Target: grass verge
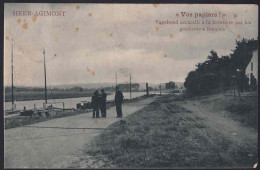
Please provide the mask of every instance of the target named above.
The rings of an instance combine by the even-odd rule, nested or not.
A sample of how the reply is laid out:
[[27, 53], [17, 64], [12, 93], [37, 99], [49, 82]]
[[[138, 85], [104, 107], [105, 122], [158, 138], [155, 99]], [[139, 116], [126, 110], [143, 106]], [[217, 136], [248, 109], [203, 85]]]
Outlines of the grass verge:
[[[109, 126], [108, 129], [94, 139], [91, 143], [86, 146], [85, 155], [96, 157], [104, 156], [110, 160], [115, 167], [120, 168], [184, 168], [231, 167], [237, 166], [240, 167], [251, 167], [256, 160], [256, 157], [248, 157], [245, 148], [239, 148], [242, 150], [235, 152], [237, 147], [232, 148], [232, 144], [231, 141], [215, 131], [212, 130], [205, 125], [204, 120], [198, 117], [191, 112], [179, 106], [167, 97], [154, 102], [147, 107], [127, 117], [122, 121], [117, 122]], [[229, 153], [236, 153], [236, 159], [232, 157]]]

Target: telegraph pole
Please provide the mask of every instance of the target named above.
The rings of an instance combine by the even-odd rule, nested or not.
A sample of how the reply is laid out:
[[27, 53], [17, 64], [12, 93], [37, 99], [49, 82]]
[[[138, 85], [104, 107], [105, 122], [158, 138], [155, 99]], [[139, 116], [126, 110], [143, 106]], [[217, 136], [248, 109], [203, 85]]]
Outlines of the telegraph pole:
[[161, 82], [160, 85], [160, 96], [162, 94], [161, 91]]
[[132, 99], [131, 92], [131, 73], [130, 76], [130, 99]]
[[117, 87], [117, 72], [115, 72], [116, 84]]
[[14, 89], [13, 84], [13, 47], [14, 49], [13, 45], [14, 47], [13, 42], [13, 37], [12, 40], [12, 45], [11, 58], [11, 67], [12, 71], [11, 69], [12, 77], [12, 110], [14, 110], [14, 98], [13, 87]]
[[44, 71], [45, 85], [45, 104], [47, 104], [47, 90], [46, 77], [46, 69], [45, 56], [45, 49], [43, 49], [44, 61]]

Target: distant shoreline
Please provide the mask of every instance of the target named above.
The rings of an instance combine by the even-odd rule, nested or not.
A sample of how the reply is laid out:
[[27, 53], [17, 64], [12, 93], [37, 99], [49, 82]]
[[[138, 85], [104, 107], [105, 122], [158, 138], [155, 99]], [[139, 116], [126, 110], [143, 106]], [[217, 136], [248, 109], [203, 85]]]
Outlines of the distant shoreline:
[[[76, 98], [86, 97], [90, 97], [92, 96], [92, 92], [66, 92], [68, 93], [60, 92], [56, 92], [52, 94], [48, 93], [48, 100], [59, 99]], [[45, 95], [44, 92], [27, 92], [25, 93], [19, 93], [17, 96], [17, 93], [14, 97], [16, 102], [17, 101], [28, 101], [39, 100], [43, 100], [45, 99]], [[11, 102], [11, 94], [7, 93], [9, 94], [5, 94], [5, 98], [4, 102]], [[108, 93], [108, 95], [112, 94], [113, 93]]]
[[[93, 96], [91, 95], [89, 96], [82, 96], [72, 97], [58, 98], [48, 98], [48, 100], [64, 99], [75, 98], [89, 97]], [[14, 100], [17, 102], [24, 101], [28, 101], [41, 100], [46, 100], [43, 98], [39, 99], [30, 99], [22, 100], [24, 99], [20, 100]], [[11, 99], [7, 100], [3, 101], [5, 102], [11, 102]]]
[[[91, 92], [65, 92], [67, 93], [61, 92], [52, 92], [53, 94], [48, 93], [48, 100], [65, 99], [74, 98], [91, 97], [93, 93]], [[43, 100], [45, 99], [44, 92], [19, 92], [17, 95], [17, 92], [14, 96], [16, 102], [23, 101], [30, 101], [39, 100]], [[11, 102], [11, 95], [10, 93], [6, 93], [5, 95], [4, 102]], [[107, 95], [111, 95], [114, 93], [112, 92], [107, 92]], [[143, 91], [137, 91], [140, 92], [145, 92]], [[128, 92], [124, 92], [122, 93], [126, 93]], [[135, 92], [136, 91], [132, 92], [135, 93]]]

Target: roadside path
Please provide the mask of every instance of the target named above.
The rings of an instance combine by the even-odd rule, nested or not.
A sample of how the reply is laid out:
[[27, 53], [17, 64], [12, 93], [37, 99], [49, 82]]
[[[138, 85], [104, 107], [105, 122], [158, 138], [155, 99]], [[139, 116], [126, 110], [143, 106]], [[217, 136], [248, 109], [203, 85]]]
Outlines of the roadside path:
[[[65, 163], [69, 161], [78, 150], [82, 149], [84, 145], [91, 141], [96, 136], [102, 132], [102, 130], [120, 119], [116, 118], [116, 113], [115, 106], [107, 110], [107, 118], [92, 119], [92, 112], [78, 115], [55, 119], [22, 127], [5, 130], [4, 153], [4, 163], [5, 168], [60, 168]], [[143, 108], [153, 101], [154, 101], [156, 97], [152, 97], [136, 102], [123, 104], [123, 113], [124, 117], [133, 113]]]

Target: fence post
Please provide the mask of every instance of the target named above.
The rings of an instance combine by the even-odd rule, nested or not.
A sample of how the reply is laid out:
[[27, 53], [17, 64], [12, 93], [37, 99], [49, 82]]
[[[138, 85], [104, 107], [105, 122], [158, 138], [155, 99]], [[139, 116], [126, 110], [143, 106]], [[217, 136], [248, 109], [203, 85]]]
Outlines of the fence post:
[[148, 97], [149, 94], [148, 83], [146, 83], [146, 94]]
[[234, 88], [234, 100], [235, 98], [235, 86]]

